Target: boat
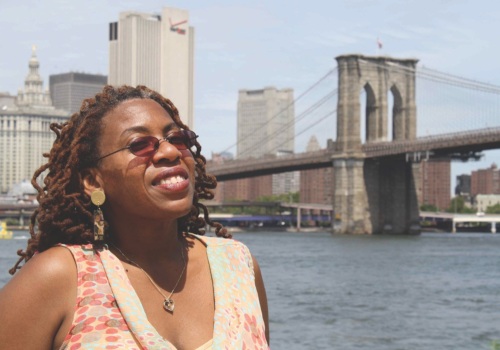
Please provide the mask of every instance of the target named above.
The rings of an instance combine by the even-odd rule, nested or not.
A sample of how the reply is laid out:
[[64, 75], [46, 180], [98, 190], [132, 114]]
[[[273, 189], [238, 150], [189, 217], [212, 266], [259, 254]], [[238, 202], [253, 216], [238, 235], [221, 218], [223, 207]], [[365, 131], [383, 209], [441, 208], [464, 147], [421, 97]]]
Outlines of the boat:
[[0, 239], [11, 239], [13, 235], [12, 231], [9, 231], [8, 232], [7, 227], [5, 222], [0, 222]]

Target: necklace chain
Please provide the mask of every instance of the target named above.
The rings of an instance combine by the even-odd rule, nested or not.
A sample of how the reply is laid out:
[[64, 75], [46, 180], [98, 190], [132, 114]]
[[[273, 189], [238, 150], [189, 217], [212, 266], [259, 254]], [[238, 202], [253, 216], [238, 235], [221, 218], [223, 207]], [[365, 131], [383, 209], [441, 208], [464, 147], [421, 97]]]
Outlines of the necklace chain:
[[166, 311], [173, 313], [175, 304], [172, 298], [171, 298], [181, 279], [185, 271], [187, 265], [184, 256], [183, 250], [181, 247], [181, 254], [184, 265], [182, 270], [176, 283], [168, 297], [161, 291], [160, 287], [156, 284], [148, 273], [136, 262], [132, 260], [126, 255], [122, 251], [122, 250], [112, 243], [110, 244], [126, 259], [128, 263], [130, 263], [138, 268], [144, 273], [151, 283], [155, 288], [164, 298], [163, 307]]

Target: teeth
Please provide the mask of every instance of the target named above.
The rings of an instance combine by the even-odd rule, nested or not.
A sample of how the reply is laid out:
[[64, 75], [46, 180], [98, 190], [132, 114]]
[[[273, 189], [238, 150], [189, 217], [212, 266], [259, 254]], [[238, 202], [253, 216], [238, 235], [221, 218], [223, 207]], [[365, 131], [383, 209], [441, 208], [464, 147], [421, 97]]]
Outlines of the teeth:
[[166, 185], [174, 184], [178, 183], [184, 180], [184, 179], [182, 176], [178, 175], [176, 176], [170, 177], [160, 180], [159, 184], [161, 185], [168, 184]]

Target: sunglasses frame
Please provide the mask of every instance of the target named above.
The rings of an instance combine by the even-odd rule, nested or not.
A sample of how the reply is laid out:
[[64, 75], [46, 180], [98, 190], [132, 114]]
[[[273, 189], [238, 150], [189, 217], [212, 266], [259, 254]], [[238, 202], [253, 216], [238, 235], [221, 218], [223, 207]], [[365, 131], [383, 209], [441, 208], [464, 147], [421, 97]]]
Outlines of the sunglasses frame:
[[[189, 149], [195, 145], [194, 143], [199, 135], [190, 130], [183, 130], [177, 130], [171, 133], [164, 137], [160, 138], [151, 135], [138, 137], [134, 139], [126, 146], [101, 157], [96, 160], [99, 161], [107, 157], [119, 152], [127, 149], [136, 156], [141, 157], [150, 157], [157, 152], [162, 141], [165, 141], [171, 144], [179, 150], [184, 150]], [[157, 141], [153, 145], [153, 150], [144, 155], [137, 154], [136, 152], [140, 152], [141, 150], [136, 151], [132, 151], [133, 145], [135, 143], [146, 140], [146, 139], [151, 140], [153, 139]], [[171, 140], [178, 137], [183, 138], [183, 144], [186, 148], [179, 148], [177, 144], [171, 142]]]

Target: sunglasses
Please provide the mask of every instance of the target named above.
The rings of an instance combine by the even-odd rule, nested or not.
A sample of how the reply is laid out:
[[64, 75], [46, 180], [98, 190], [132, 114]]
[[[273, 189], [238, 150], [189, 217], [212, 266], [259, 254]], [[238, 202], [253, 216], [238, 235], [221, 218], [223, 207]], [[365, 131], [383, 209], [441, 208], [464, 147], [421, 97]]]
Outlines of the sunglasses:
[[140, 157], [151, 157], [157, 152], [162, 141], [166, 141], [175, 147], [179, 150], [185, 150], [193, 147], [198, 136], [193, 131], [187, 130], [179, 130], [173, 132], [166, 136], [160, 139], [153, 136], [145, 136], [136, 138], [127, 146], [110, 153], [97, 159], [97, 161], [119, 152], [123, 150], [128, 149], [133, 154]]

